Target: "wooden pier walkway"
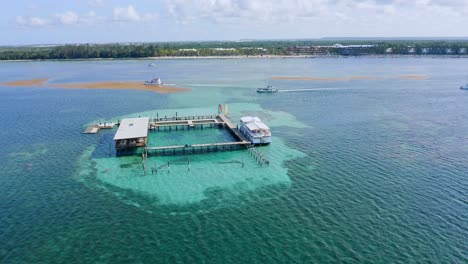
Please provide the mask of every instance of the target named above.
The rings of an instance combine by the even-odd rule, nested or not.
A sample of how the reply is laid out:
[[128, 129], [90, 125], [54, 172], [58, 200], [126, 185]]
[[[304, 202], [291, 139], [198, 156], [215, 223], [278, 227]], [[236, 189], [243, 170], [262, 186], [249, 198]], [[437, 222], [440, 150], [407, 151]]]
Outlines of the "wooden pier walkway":
[[248, 147], [247, 150], [252, 157], [254, 157], [257, 162], [260, 166], [265, 166], [263, 165], [269, 166], [270, 163], [268, 159], [261, 153], [255, 148], [251, 147]]
[[223, 142], [221, 143], [195, 144], [189, 145], [176, 145], [170, 146], [148, 147], [145, 148], [145, 152], [149, 155], [153, 154], [154, 155], [173, 155], [181, 153], [184, 154], [189, 154], [197, 152], [212, 152], [230, 150], [241, 148], [249, 146], [252, 142]]
[[[157, 146], [145, 146], [142, 155], [144, 169], [146, 170], [146, 160], [148, 155], [165, 155], [190, 154], [208, 152], [226, 151], [249, 148], [253, 146], [251, 141], [239, 131], [238, 127], [230, 121], [230, 119], [223, 113], [218, 114], [206, 115], [178, 116], [176, 112], [176, 115], [171, 117], [165, 116], [160, 118], [158, 114], [154, 117], [149, 117], [148, 129], [153, 131], [178, 129], [194, 129], [198, 127], [203, 128], [207, 126], [214, 127], [224, 128], [233, 136], [235, 141], [231, 142], [216, 142], [204, 144]], [[113, 123], [99, 123], [90, 125], [82, 132], [93, 134], [98, 133], [100, 129], [109, 128], [120, 125], [120, 121]], [[254, 151], [249, 150], [249, 153], [254, 156], [259, 164], [269, 164], [268, 160], [260, 154]], [[129, 151], [130, 155], [135, 154], [135, 151]]]
[[160, 117], [152, 118], [150, 119], [149, 128], [151, 130], [157, 130], [175, 127], [176, 131], [178, 127], [194, 128], [197, 126], [201, 126], [210, 125], [211, 127], [215, 125], [226, 128], [229, 133], [235, 138], [236, 142], [226, 142], [202, 144], [184, 145], [161, 146], [155, 147], [148, 146], [144, 149], [148, 154], [159, 155], [164, 155], [187, 154], [198, 152], [210, 152], [236, 149], [248, 147], [252, 144], [223, 113], [216, 115], [180, 116], [159, 118]]
[[215, 118], [211, 118], [209, 119], [186, 119], [180, 120], [158, 121], [153, 121], [149, 123], [149, 129], [156, 129], [170, 127], [185, 127], [194, 128], [195, 126], [212, 125], [223, 125], [223, 123], [219, 120]]
[[222, 121], [234, 137], [238, 140], [242, 142], [247, 142], [251, 143], [239, 130], [224, 114], [219, 114], [218, 116]]
[[244, 144], [248, 144], [246, 142], [250, 142], [227, 117], [223, 114], [219, 114], [217, 115], [207, 115], [172, 117], [166, 117], [168, 116], [162, 118], [158, 117], [150, 119], [149, 128], [151, 130], [156, 130], [169, 128], [176, 127], [174, 128], [182, 127], [195, 128], [197, 125], [202, 127], [206, 125], [215, 126], [213, 125], [223, 126], [233, 135], [235, 139]]
[[194, 120], [213, 119], [214, 119], [218, 116], [216, 115], [202, 115], [182, 116], [177, 116], [170, 117], [164, 116], [166, 117], [159, 117], [159, 114], [158, 116], [150, 119], [150, 122], [160, 122], [175, 121]]

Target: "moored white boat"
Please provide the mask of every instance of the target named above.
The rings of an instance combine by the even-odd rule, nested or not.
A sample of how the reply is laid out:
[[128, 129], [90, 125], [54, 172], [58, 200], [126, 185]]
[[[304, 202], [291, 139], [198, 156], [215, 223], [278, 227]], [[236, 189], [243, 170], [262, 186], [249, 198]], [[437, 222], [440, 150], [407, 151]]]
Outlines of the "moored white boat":
[[246, 136], [253, 144], [271, 144], [271, 133], [270, 128], [261, 121], [258, 117], [247, 116], [240, 119], [240, 132]]
[[145, 83], [143, 84], [148, 85], [161, 85], [163, 84], [161, 79], [158, 77], [156, 78], [155, 78], [149, 81], [145, 81]]

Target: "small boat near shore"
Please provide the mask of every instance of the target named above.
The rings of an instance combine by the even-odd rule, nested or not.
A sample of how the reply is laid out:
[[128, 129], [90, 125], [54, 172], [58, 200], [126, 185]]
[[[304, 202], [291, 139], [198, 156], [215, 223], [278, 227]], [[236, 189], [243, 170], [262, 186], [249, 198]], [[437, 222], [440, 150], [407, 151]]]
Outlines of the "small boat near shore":
[[264, 88], [259, 88], [257, 89], [257, 93], [274, 93], [278, 92], [278, 89], [273, 88], [273, 86], [268, 86]]
[[147, 81], [144, 82], [145, 85], [161, 85], [163, 84], [161, 79], [158, 77], [151, 80]]
[[462, 90], [468, 90], [468, 84], [464, 84], [466, 85], [460, 86], [461, 91]]

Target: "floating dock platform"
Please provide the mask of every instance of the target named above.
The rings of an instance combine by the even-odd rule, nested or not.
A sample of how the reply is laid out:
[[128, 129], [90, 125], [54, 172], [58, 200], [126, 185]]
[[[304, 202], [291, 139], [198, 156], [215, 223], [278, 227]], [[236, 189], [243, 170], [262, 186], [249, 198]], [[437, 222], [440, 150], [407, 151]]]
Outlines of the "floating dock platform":
[[95, 134], [99, 132], [100, 128], [95, 125], [90, 125], [85, 128], [85, 130], [81, 133], [88, 134]]
[[192, 154], [204, 152], [212, 152], [238, 149], [247, 147], [251, 145], [251, 143], [224, 114], [219, 114], [217, 115], [205, 115], [162, 118], [152, 119], [149, 124], [149, 130], [171, 129], [175, 127], [176, 131], [178, 128], [185, 129], [192, 129], [197, 127], [214, 126], [223, 127], [238, 141], [232, 142], [226, 142], [202, 144], [183, 145], [161, 146], [157, 147], [145, 146], [145, 152], [149, 155], [165, 155], [188, 154]]
[[[227, 116], [221, 113], [216, 115], [199, 115], [185, 116], [161, 117], [146, 117], [123, 119], [119, 122], [106, 124], [120, 125], [114, 138], [116, 149], [118, 155], [131, 155], [137, 153], [136, 148], [143, 147], [144, 156], [153, 155], [166, 155], [189, 154], [233, 150], [250, 147], [252, 144], [229, 119]], [[172, 130], [188, 130], [200, 128], [203, 129], [207, 127], [211, 128], [217, 127], [226, 129], [232, 135], [236, 141], [230, 142], [216, 142], [204, 144], [180, 145], [156, 146], [148, 146], [147, 143], [148, 132], [152, 132]], [[84, 133], [98, 133], [101, 128], [109, 128], [96, 125], [92, 125], [87, 127]]]
[[101, 128], [102, 129], [113, 129], [116, 125], [120, 125], [117, 123], [98, 123], [96, 124], [88, 125], [83, 132], [85, 134], [95, 134], [99, 132]]
[[[145, 175], [147, 170], [147, 158], [151, 155], [159, 156], [164, 155], [182, 155], [246, 149], [250, 155], [254, 158], [260, 166], [269, 166], [269, 161], [264, 155], [254, 148], [254, 144], [245, 136], [240, 131], [237, 126], [233, 124], [225, 114], [207, 115], [177, 116], [176, 112], [176, 116], [170, 117], [149, 117], [129, 118], [123, 119], [114, 123], [101, 123], [89, 125], [82, 133], [93, 134], [97, 133], [102, 129], [108, 129], [117, 126], [119, 127], [114, 137], [116, 152], [117, 156], [124, 155], [141, 155], [143, 168]], [[237, 141], [227, 142], [216, 142], [203, 144], [155, 146], [148, 146], [148, 138], [149, 132], [180, 130], [203, 129], [207, 127], [212, 128], [216, 127], [226, 129], [233, 137]], [[136, 151], [141, 148], [143, 151]]]
[[192, 154], [206, 152], [213, 152], [239, 149], [251, 145], [251, 142], [225, 142], [221, 143], [196, 144], [188, 145], [169, 146], [153, 147], [146, 147], [145, 150], [149, 155], [153, 154], [154, 155], [165, 155], [188, 154]]

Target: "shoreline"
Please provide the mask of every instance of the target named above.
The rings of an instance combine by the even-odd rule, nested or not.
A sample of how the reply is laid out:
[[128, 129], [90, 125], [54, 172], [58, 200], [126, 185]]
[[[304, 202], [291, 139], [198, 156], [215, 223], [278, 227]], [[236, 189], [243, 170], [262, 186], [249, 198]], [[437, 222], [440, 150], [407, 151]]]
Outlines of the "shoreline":
[[440, 58], [463, 59], [468, 58], [468, 55], [420, 55], [398, 54], [378, 54], [373, 55], [358, 55], [354, 56], [334, 55], [246, 55], [212, 56], [176, 56], [154, 57], [146, 57], [124, 58], [87, 58], [65, 59], [36, 59], [14, 60], [0, 60], [0, 62], [25, 62], [48, 61], [98, 61], [127, 60], [178, 60], [185, 59], [189, 60], [204, 59], [287, 59], [322, 58], [329, 58], [333, 59], [338, 58], [413, 58], [417, 59], [422, 58]]

